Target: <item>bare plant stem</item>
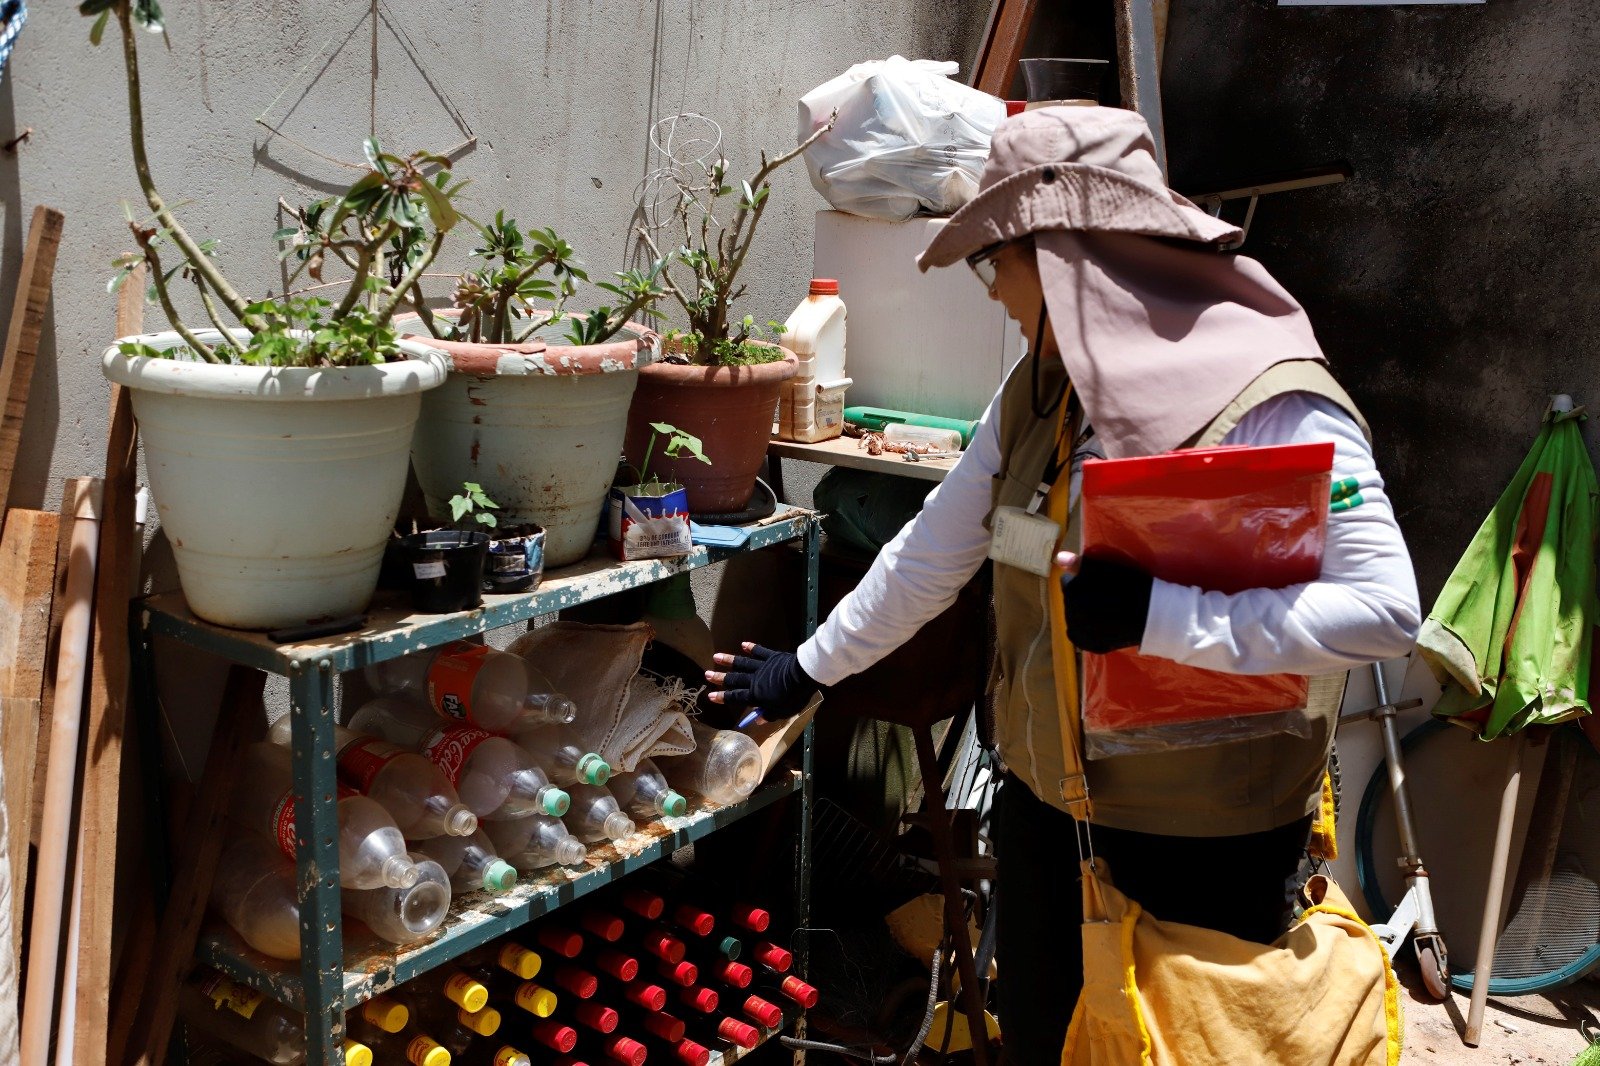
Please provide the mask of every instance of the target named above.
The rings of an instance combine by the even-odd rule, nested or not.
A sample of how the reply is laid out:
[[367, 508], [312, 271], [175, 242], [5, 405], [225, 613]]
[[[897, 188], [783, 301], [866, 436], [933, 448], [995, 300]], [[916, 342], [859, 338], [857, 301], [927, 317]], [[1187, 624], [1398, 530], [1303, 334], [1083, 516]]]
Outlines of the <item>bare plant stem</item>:
[[405, 294], [418, 284], [423, 274], [438, 255], [447, 235], [447, 231], [437, 231], [424, 253], [406, 271], [397, 285], [383, 293], [374, 304], [373, 312], [378, 325], [388, 324]]
[[202, 278], [195, 274], [193, 278], [199, 297], [208, 316], [220, 335], [223, 345], [232, 351], [242, 354], [242, 350], [235, 342], [231, 332], [221, 318], [219, 310], [209, 293]]
[[207, 363], [221, 362], [209, 346], [205, 345], [182, 321], [172, 303], [159, 256], [149, 239], [144, 242], [143, 252], [150, 270], [151, 283], [155, 289], [158, 300], [174, 329], [191, 349]]
[[409, 301], [415, 310], [419, 319], [432, 337], [436, 339], [441, 339], [441, 335], [437, 327], [433, 314], [427, 306], [420, 284], [416, 283], [411, 287]]

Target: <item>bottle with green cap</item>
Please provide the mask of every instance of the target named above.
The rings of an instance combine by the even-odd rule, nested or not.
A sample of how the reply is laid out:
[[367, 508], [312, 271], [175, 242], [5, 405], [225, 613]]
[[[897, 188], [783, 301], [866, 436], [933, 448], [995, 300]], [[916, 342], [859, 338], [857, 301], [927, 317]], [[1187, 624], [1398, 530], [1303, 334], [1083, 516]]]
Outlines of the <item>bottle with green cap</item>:
[[576, 784], [605, 785], [611, 774], [611, 768], [599, 754], [588, 749], [583, 740], [569, 725], [554, 724], [544, 726], [518, 734], [515, 740], [541, 764], [552, 781], [566, 788]]
[[508, 819], [538, 813], [560, 816], [568, 807], [568, 795], [553, 784], [534, 756], [509, 739], [472, 726], [442, 722], [426, 705], [399, 694], [368, 701], [351, 716], [349, 727], [422, 754], [445, 774], [459, 794], [462, 803], [481, 819]]
[[[244, 986], [209, 968], [201, 968], [179, 990], [178, 1012], [186, 1024], [218, 1041], [270, 1063], [282, 1066], [303, 1062], [306, 1056], [304, 1015], [272, 1000], [262, 993]], [[345, 1066], [372, 1066], [372, 1052], [365, 1044], [346, 1040], [344, 1058]]]
[[610, 779], [607, 786], [623, 811], [648, 820], [663, 816], [680, 817], [687, 813], [687, 801], [684, 796], [673, 790], [656, 764], [649, 757], [640, 760], [633, 771], [617, 774]]
[[346, 913], [363, 921], [381, 938], [396, 944], [409, 944], [427, 937], [442, 923], [448, 911], [451, 898], [450, 882], [441, 866], [421, 853], [413, 852], [410, 857], [416, 864], [419, 876], [416, 884], [404, 889], [386, 888], [342, 893], [343, 906]]
[[414, 843], [416, 850], [439, 864], [449, 878], [452, 889], [457, 892], [484, 891], [499, 893], [510, 889], [516, 882], [516, 869], [501, 858], [487, 834], [481, 828], [468, 837], [441, 836]]
[[637, 830], [636, 823], [620, 809], [617, 800], [605, 786], [576, 784], [570, 787], [572, 806], [564, 820], [569, 830], [581, 841], [588, 843], [606, 840], [619, 840], [631, 835]]
[[541, 815], [534, 815], [518, 820], [486, 823], [486, 831], [498, 854], [520, 871], [530, 872], [556, 865], [574, 866], [584, 863], [588, 848], [571, 833], [562, 819]]

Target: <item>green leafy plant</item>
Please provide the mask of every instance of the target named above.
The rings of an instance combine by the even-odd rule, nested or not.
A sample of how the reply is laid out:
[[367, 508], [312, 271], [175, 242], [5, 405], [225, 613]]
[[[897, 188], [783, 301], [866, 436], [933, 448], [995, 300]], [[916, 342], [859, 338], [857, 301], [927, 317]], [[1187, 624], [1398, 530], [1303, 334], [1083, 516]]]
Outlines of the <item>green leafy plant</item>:
[[[396, 352], [391, 321], [401, 300], [437, 256], [446, 235], [461, 219], [453, 203], [466, 183], [452, 182], [446, 158], [428, 152], [401, 157], [384, 151], [373, 137], [363, 143], [368, 170], [341, 194], [296, 210], [295, 223], [277, 232], [284, 257], [299, 260], [293, 278], [306, 274], [320, 283], [327, 263], [337, 259], [351, 274], [337, 302], [312, 298], [249, 299], [225, 277], [215, 257], [217, 242], [191, 238], [157, 188], [148, 160], [135, 28], [164, 33], [163, 15], [157, 0], [81, 0], [79, 13], [95, 18], [89, 38], [98, 45], [110, 20], [115, 19], [121, 36], [134, 170], [152, 215], [142, 220], [127, 211], [129, 226], [139, 250], [114, 262], [113, 290], [125, 281], [138, 261], [147, 265], [150, 282], [149, 300], [160, 305], [184, 345], [162, 350], [143, 344], [125, 344], [122, 350], [131, 354], [196, 357], [207, 362], [279, 366], [354, 365], [386, 361]], [[209, 344], [184, 322], [172, 299], [173, 288], [189, 284], [219, 337]], [[170, 266], [162, 256], [174, 249], [180, 262]]]
[[658, 257], [648, 271], [632, 270], [615, 273], [616, 282], [598, 282], [597, 287], [618, 296], [620, 302], [595, 308], [586, 315], [571, 317], [566, 338], [578, 345], [603, 343], [636, 317], [651, 319], [660, 317], [653, 305], [667, 293], [659, 281], [666, 264], [664, 259]]
[[[712, 163], [699, 162], [670, 170], [670, 214], [682, 232], [682, 245], [664, 257], [653, 234], [644, 227], [637, 231], [656, 259], [667, 261], [661, 279], [667, 292], [687, 315], [688, 330], [669, 334], [669, 341], [693, 362], [711, 365], [745, 365], [782, 359], [782, 352], [759, 342], [762, 332], [751, 315], [734, 318], [730, 307], [748, 291], [738, 278], [770, 200], [772, 173], [796, 158], [833, 127], [836, 115], [795, 148], [771, 159], [763, 152], [760, 167], [750, 180], [739, 182], [737, 189], [728, 180], [728, 161], [719, 155]], [[768, 322], [768, 332], [775, 337], [782, 328]]]
[[667, 439], [662, 449], [662, 455], [673, 459], [686, 455], [708, 465], [713, 465], [711, 459], [704, 453], [703, 444], [699, 438], [665, 422], [652, 422], [651, 426], [652, 432], [644, 457], [637, 471], [636, 487], [640, 495], [661, 496], [681, 486], [674, 482], [664, 482], [657, 476], [650, 475], [649, 466], [659, 438], [664, 435]]
[[487, 530], [498, 527], [498, 518], [492, 512], [499, 509], [499, 505], [486, 495], [481, 485], [471, 482], [463, 482], [462, 493], [452, 497], [449, 502], [453, 522], [464, 531], [471, 531], [471, 527], [462, 521], [466, 518]]

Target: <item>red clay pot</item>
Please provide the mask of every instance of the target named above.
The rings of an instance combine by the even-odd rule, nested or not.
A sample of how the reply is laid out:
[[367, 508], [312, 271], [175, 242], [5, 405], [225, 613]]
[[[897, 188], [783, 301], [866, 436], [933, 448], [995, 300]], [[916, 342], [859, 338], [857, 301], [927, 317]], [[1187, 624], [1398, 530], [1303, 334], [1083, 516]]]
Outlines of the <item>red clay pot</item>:
[[653, 422], [665, 422], [700, 438], [711, 466], [686, 455], [674, 461], [661, 455], [665, 440], [658, 440], [649, 462], [649, 473], [681, 482], [687, 491], [691, 514], [722, 514], [742, 511], [749, 502], [771, 436], [773, 421], [782, 383], [798, 373], [798, 358], [785, 348], [783, 360], [754, 366], [718, 367], [656, 363], [643, 367], [630, 409], [624, 451], [628, 463], [638, 470], [649, 446]]

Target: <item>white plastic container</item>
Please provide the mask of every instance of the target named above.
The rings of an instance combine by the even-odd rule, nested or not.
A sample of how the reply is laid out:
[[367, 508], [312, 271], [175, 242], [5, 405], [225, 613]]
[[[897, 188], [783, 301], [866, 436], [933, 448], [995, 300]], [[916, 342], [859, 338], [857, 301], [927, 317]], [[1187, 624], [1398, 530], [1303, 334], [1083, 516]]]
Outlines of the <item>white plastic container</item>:
[[783, 344], [798, 356], [800, 371], [783, 385], [779, 406], [779, 438], [813, 444], [839, 437], [843, 430], [844, 392], [852, 382], [845, 374], [846, 340], [846, 308], [839, 296], [839, 284], [835, 279], [813, 278], [808, 295], [787, 320]]

